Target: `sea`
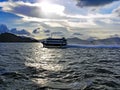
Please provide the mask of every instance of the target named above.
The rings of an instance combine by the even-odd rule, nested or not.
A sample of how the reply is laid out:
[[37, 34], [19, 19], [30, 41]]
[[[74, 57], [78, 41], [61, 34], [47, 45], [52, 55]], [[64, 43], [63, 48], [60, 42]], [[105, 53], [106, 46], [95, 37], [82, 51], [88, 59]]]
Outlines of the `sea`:
[[74, 47], [70, 46], [67, 48], [43, 48], [41, 43], [0, 43], [0, 90], [120, 90], [120, 48], [106, 47], [95, 47]]

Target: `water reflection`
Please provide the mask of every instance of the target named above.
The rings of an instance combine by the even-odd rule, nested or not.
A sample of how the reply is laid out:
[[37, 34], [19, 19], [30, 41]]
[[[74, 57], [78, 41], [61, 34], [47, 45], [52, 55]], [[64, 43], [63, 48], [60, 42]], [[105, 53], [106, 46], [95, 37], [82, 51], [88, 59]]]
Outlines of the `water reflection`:
[[[60, 62], [62, 57], [63, 57], [63, 53], [61, 53], [62, 51], [61, 49], [55, 50], [57, 49], [52, 49], [42, 48], [42, 46], [34, 44], [33, 47], [35, 48], [30, 49], [32, 50], [28, 52], [33, 52], [29, 55], [31, 56], [27, 56], [28, 58], [26, 60], [25, 64], [27, 67], [31, 67], [29, 69], [32, 71], [30, 72], [35, 71], [34, 73], [31, 73], [31, 80], [35, 83], [41, 87], [47, 87], [53, 85], [51, 86], [56, 86], [54, 85], [58, 82], [54, 82], [55, 78], [57, 79], [58, 78], [56, 73], [62, 71], [64, 68], [63, 64], [59, 63]], [[62, 83], [58, 83], [57, 87], [61, 87], [61, 84], [63, 87]]]
[[37, 45], [37, 47], [36, 46], [32, 46], [37, 48], [38, 49], [34, 49], [33, 47], [33, 51], [31, 51], [35, 53], [32, 53], [31, 57], [33, 58], [31, 59], [30, 57], [29, 61], [32, 61], [30, 62], [26, 62], [26, 66], [30, 66], [34, 67], [38, 69], [40, 68], [51, 71], [59, 71], [63, 69], [63, 65], [62, 64], [58, 64], [59, 60], [62, 56], [62, 54], [58, 51], [55, 50], [57, 49], [51, 49], [43, 48]]
[[[32, 58], [32, 55], [34, 55], [34, 52], [32, 52], [34, 47], [33, 48], [33, 44], [29, 43], [26, 44], [22, 43], [1, 43], [0, 46], [0, 63], [1, 61], [0, 66], [0, 90], [22, 90], [20, 89], [25, 90], [34, 90], [38, 87], [41, 87], [36, 84], [36, 83], [31, 80], [31, 76], [35, 69], [34, 70], [30, 68], [27, 66], [26, 65], [27, 61], [28, 62], [34, 61], [34, 58]], [[35, 44], [35, 46], [39, 46], [39, 44]], [[35, 48], [34, 51], [38, 49], [36, 48]]]
[[120, 54], [120, 50], [118, 49], [114, 49], [86, 48], [78, 48], [56, 49], [52, 49], [42, 48], [41, 44], [39, 43], [29, 43], [23, 44], [18, 43], [14, 44], [0, 44], [0, 81], [4, 83], [0, 83], [0, 90], [21, 90], [22, 87], [22, 90], [54, 90], [52, 89], [59, 90], [110, 90], [119, 90], [120, 86], [120, 60], [119, 62]]

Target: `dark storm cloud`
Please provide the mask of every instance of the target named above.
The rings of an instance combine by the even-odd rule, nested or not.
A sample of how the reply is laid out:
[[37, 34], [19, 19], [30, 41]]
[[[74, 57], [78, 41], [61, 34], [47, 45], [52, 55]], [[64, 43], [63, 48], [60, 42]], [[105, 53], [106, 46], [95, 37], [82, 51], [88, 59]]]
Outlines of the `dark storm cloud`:
[[13, 8], [11, 11], [11, 12], [23, 15], [33, 17], [42, 17], [41, 13], [38, 13], [38, 11], [41, 11], [39, 10], [41, 9], [36, 6], [32, 6], [22, 5], [18, 5], [18, 6]]
[[85, 6], [89, 7], [90, 6], [102, 6], [108, 4], [109, 4], [116, 1], [120, 1], [120, 0], [76, 0], [78, 1], [77, 6], [84, 7]]

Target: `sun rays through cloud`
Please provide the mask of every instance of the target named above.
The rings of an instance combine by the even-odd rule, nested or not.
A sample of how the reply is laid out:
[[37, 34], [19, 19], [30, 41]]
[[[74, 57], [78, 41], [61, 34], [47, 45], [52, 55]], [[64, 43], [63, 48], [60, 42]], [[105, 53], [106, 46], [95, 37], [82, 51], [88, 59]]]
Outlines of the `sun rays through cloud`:
[[[79, 31], [80, 37], [78, 38], [86, 38], [86, 39], [92, 36], [92, 37], [101, 38], [106, 38], [111, 36], [111, 33], [115, 34], [119, 34], [120, 24], [120, 0], [109, 0], [111, 1], [106, 0], [102, 1], [103, 0], [91, 0], [91, 3], [90, 0], [44, 0], [1, 0], [0, 3], [0, 24], [6, 24], [11, 28], [15, 27], [21, 29], [25, 28], [27, 30], [32, 33], [32, 29], [33, 30], [37, 28], [43, 27], [43, 30], [48, 30], [48, 29], [54, 32], [61, 32], [65, 33], [66, 37], [73, 35], [77, 32], [78, 33]], [[41, 34], [37, 34], [37, 38], [39, 35]], [[105, 34], [104, 32], [108, 32]], [[102, 35], [103, 33], [104, 33], [104, 35]]]
[[54, 13], [60, 15], [64, 15], [64, 13], [63, 13], [65, 8], [63, 8], [65, 7], [60, 5], [54, 4], [53, 3], [46, 1], [42, 1], [44, 2], [40, 2], [40, 4], [39, 4], [43, 13], [47, 15], [51, 14], [49, 13]]

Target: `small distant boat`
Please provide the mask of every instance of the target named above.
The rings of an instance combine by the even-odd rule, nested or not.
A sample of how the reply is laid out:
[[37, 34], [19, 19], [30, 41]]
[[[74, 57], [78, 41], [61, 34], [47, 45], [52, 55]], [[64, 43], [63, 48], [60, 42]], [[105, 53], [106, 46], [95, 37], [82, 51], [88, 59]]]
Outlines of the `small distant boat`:
[[49, 48], [53, 48], [51, 47], [56, 48], [63, 48], [67, 46], [67, 41], [64, 37], [62, 38], [48, 38], [42, 41], [43, 47]]

